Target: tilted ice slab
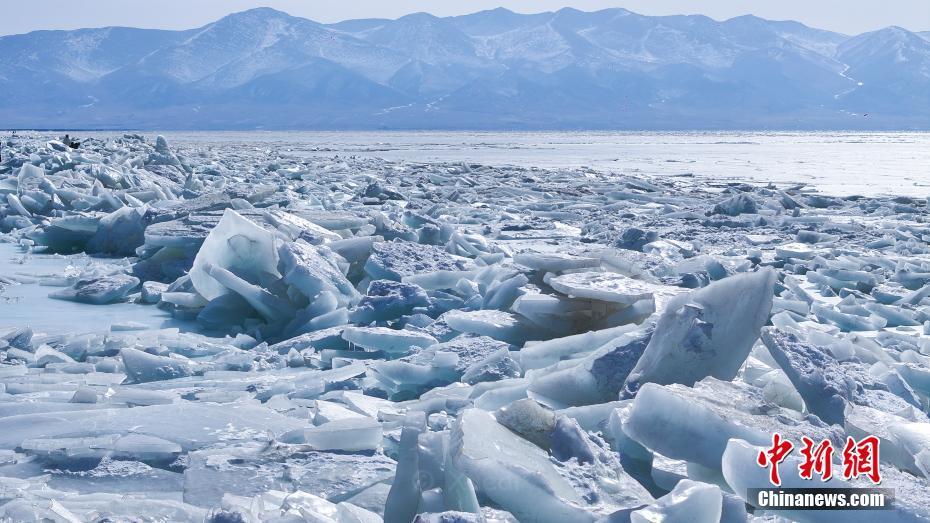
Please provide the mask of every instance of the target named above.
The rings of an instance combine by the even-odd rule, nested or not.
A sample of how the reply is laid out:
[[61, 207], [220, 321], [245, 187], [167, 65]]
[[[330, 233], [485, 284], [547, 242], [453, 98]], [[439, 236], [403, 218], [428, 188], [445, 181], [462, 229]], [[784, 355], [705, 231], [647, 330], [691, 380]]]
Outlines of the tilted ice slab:
[[829, 427], [817, 418], [790, 411], [767, 402], [763, 397], [762, 390], [752, 386], [735, 382], [727, 382], [708, 377], [691, 387], [675, 384], [670, 385], [646, 384], [639, 391], [633, 402], [628, 420], [624, 424], [624, 431], [644, 446], [667, 457], [693, 462], [714, 470], [720, 469], [720, 460], [730, 438], [738, 438], [760, 445], [771, 444], [772, 432], [777, 432], [787, 439], [798, 442], [802, 436], [816, 440], [829, 439], [835, 446], [842, 447], [843, 435], [839, 427]]
[[358, 300], [358, 293], [342, 272], [338, 266], [337, 256], [323, 248], [299, 241], [291, 243], [282, 243], [278, 248], [278, 254], [280, 258], [280, 268], [284, 281], [297, 289], [307, 298], [313, 299], [323, 292], [330, 292], [338, 297], [340, 307]]
[[475, 482], [475, 487], [495, 502], [522, 520], [545, 522], [578, 521], [595, 521], [594, 515], [584, 510], [584, 500], [566, 479], [557, 472], [546, 453], [538, 447], [514, 434], [499, 424], [490, 413], [477, 409], [468, 409], [461, 414], [452, 434], [452, 450], [454, 465]]
[[209, 274], [207, 267], [212, 266], [228, 270], [253, 283], [257, 282], [264, 275], [280, 276], [277, 269], [278, 259], [274, 235], [245, 218], [232, 209], [227, 209], [218, 224], [211, 231], [198, 252], [190, 272], [191, 281], [198, 293], [206, 299], [211, 300], [229, 292], [228, 288]]
[[775, 361], [779, 364], [802, 397], [808, 410], [828, 423], [843, 424], [847, 403], [854, 403], [889, 408], [893, 411], [905, 409], [910, 405], [919, 408], [921, 404], [915, 393], [893, 369], [886, 369], [882, 375], [871, 371], [868, 366], [857, 361], [840, 362], [825, 349], [801, 339], [797, 335], [772, 328], [765, 328], [762, 333], [762, 339]]
[[172, 358], [154, 355], [132, 348], [125, 348], [120, 350], [120, 355], [126, 370], [127, 377], [133, 382], [139, 383], [151, 381], [158, 381], [193, 375], [198, 366], [185, 358]]
[[529, 340], [536, 340], [548, 338], [552, 335], [544, 329], [530, 323], [516, 315], [502, 311], [491, 310], [465, 311], [453, 310], [441, 316], [450, 327], [460, 332], [486, 336], [515, 345], [521, 345]]
[[633, 523], [650, 523], [658, 521], [687, 521], [695, 523], [720, 523], [723, 505], [723, 494], [718, 486], [684, 479], [678, 483], [670, 493], [660, 498], [652, 505], [632, 512], [629, 520]]
[[531, 393], [564, 405], [587, 405], [603, 403], [615, 400], [619, 395], [627, 377], [641, 357], [653, 334], [651, 328], [646, 330], [623, 335], [606, 343], [571, 367], [548, 373], [538, 377], [533, 376], [529, 389]]
[[679, 383], [690, 385], [707, 376], [728, 380], [735, 377], [759, 335], [761, 327], [767, 323], [773, 302], [773, 292], [776, 276], [774, 270], [764, 269], [754, 273], [731, 276], [689, 294], [674, 298], [659, 318], [655, 333], [641, 358], [627, 380], [626, 388], [629, 395], [646, 383]]
[[311, 450], [328, 451], [342, 451], [353, 452], [377, 450], [382, 444], [382, 426], [377, 420], [365, 417], [336, 420], [317, 426], [290, 432], [283, 434], [280, 438], [282, 442], [308, 445]]
[[882, 461], [914, 475], [927, 477], [930, 470], [926, 465], [927, 449], [930, 449], [930, 423], [922, 411], [912, 408], [903, 411], [891, 412], [861, 405], [850, 405], [846, 414], [845, 427], [846, 433], [857, 440], [869, 436], [877, 436], [880, 441], [880, 457]]

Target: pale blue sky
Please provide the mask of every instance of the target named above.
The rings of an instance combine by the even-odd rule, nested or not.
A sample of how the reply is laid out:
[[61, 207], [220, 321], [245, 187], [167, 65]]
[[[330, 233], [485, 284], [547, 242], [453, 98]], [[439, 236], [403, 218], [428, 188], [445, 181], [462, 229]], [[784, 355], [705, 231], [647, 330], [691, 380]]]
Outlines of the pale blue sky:
[[916, 31], [930, 31], [930, 0], [706, 0], [702, 1], [672, 0], [446, 0], [439, 1], [415, 0], [0, 0], [0, 35], [28, 32], [39, 29], [68, 29], [117, 25], [139, 27], [181, 29], [201, 26], [232, 12], [263, 6], [273, 7], [295, 15], [323, 22], [332, 22], [346, 19], [378, 17], [396, 18], [412, 12], [425, 11], [440, 16], [463, 14], [501, 6], [523, 13], [546, 11], [568, 6], [584, 10], [595, 10], [610, 7], [622, 7], [647, 15], [684, 14], [705, 14], [716, 19], [724, 19], [745, 14], [752, 14], [771, 19], [794, 19], [815, 27], [853, 34], [895, 25]]

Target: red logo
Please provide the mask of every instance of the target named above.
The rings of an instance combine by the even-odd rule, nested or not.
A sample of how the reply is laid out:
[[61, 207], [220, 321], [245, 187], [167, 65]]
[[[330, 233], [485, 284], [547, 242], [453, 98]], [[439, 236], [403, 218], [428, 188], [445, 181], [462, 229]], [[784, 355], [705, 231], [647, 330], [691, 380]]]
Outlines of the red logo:
[[814, 441], [807, 437], [802, 437], [803, 447], [800, 452], [804, 458], [803, 462], [799, 466], [799, 474], [801, 478], [811, 480], [815, 471], [820, 477], [821, 481], [828, 481], [832, 476], [832, 459], [834, 452], [831, 441], [824, 439], [814, 447]]
[[[870, 435], [857, 442], [851, 437], [848, 438], [841, 454], [842, 464], [842, 477], [847, 480], [865, 476], [876, 485], [882, 480], [879, 470], [879, 439]], [[833, 459], [835, 452], [831, 442], [825, 439], [818, 443], [807, 437], [802, 437], [803, 445], [800, 450], [803, 459], [798, 468], [799, 475], [802, 479], [813, 480], [815, 473], [821, 481], [828, 481], [833, 475]], [[758, 453], [757, 463], [760, 467], [769, 468], [770, 482], [775, 486], [780, 486], [781, 482], [778, 467], [794, 450], [794, 444], [775, 432], [772, 439], [772, 444], [769, 448]]]
[[877, 437], [873, 436], [869, 436], [864, 438], [857, 443], [852, 437], [848, 437], [842, 452], [844, 478], [850, 479], [864, 475], [870, 479], [874, 484], [879, 484], [881, 480], [881, 476], [879, 470], [879, 441]]
[[777, 487], [781, 485], [778, 469], [778, 465], [790, 454], [794, 446], [789, 440], [783, 440], [779, 433], [773, 434], [772, 446], [767, 451], [760, 451], [756, 462], [762, 467], [771, 467], [770, 472], [770, 482]]

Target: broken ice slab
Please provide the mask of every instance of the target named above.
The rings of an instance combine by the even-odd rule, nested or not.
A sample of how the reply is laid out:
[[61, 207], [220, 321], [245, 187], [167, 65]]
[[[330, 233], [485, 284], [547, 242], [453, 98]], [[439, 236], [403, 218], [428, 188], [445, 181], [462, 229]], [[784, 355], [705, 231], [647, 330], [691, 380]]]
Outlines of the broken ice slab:
[[138, 434], [127, 434], [125, 435], [110, 435], [76, 438], [41, 438], [25, 440], [18, 446], [26, 453], [37, 456], [45, 462], [67, 468], [75, 467], [80, 468], [93, 467], [105, 457], [114, 459], [133, 460], [149, 463], [171, 464], [181, 453], [181, 447], [176, 443], [155, 437]]
[[633, 523], [650, 523], [658, 521], [687, 521], [695, 523], [718, 523], [721, 517], [723, 502], [723, 494], [719, 486], [683, 479], [674, 488], [670, 493], [656, 500], [654, 504], [632, 512], [629, 519]]
[[520, 352], [520, 363], [525, 370], [544, 368], [565, 359], [577, 358], [598, 348], [612, 340], [640, 329], [638, 325], [625, 325], [617, 327], [552, 339], [527, 345]]
[[594, 515], [584, 510], [584, 500], [568, 481], [557, 472], [544, 451], [498, 424], [490, 413], [477, 409], [468, 409], [461, 414], [452, 434], [452, 451], [454, 464], [473, 481], [477, 490], [522, 520], [543, 522], [572, 521], [595, 521]]
[[13, 449], [26, 440], [41, 438], [84, 437], [102, 433], [147, 435], [178, 444], [186, 451], [207, 446], [222, 441], [250, 440], [269, 437], [269, 433], [278, 434], [307, 427], [309, 423], [283, 416], [261, 406], [240, 404], [226, 405], [207, 403], [184, 402], [180, 403], [130, 408], [115, 408], [76, 412], [60, 412], [53, 414], [31, 414], [4, 419], [4, 425], [9, 429], [0, 434], [0, 448]]
[[97, 305], [102, 305], [124, 301], [130, 292], [134, 290], [140, 283], [140, 279], [124, 274], [116, 274], [108, 276], [90, 276], [79, 279], [72, 287], [51, 293], [48, 297]]
[[870, 407], [855, 405], [850, 408], [846, 421], [846, 433], [857, 440], [871, 435], [879, 438], [881, 447], [880, 460], [908, 473], [930, 479], [927, 457], [930, 452], [930, 424], [923, 413], [913, 409], [896, 413], [887, 412]]
[[759, 336], [760, 330], [768, 321], [773, 301], [773, 294], [776, 275], [770, 268], [753, 273], [740, 274], [717, 281], [706, 287], [675, 298], [669, 304], [658, 320], [655, 332], [642, 357], [628, 377], [625, 394], [632, 395], [644, 383], [681, 383], [689, 385], [707, 376], [728, 380], [734, 378]]
[[517, 315], [502, 311], [492, 310], [464, 311], [454, 310], [444, 314], [441, 318], [452, 328], [459, 332], [484, 336], [515, 345], [522, 346], [526, 341], [547, 339], [552, 337], [552, 333], [523, 319]]
[[631, 305], [641, 300], [651, 299], [655, 301], [657, 310], [661, 309], [660, 304], [664, 304], [673, 296], [682, 292], [680, 288], [656, 284], [631, 278], [621, 274], [606, 272], [577, 272], [551, 278], [546, 282], [557, 291], [573, 297], [597, 300], [625, 305]]
[[652, 328], [620, 336], [606, 343], [593, 352], [579, 360], [578, 364], [565, 369], [557, 370], [538, 376], [532, 375], [529, 390], [533, 395], [564, 405], [588, 405], [609, 402], [617, 399], [627, 377], [641, 357], [653, 334]]
[[348, 281], [338, 265], [339, 257], [324, 247], [314, 246], [301, 241], [290, 243], [283, 243], [279, 246], [277, 251], [281, 261], [279, 269], [283, 275], [284, 282], [299, 290], [309, 300], [317, 299], [319, 294], [325, 292], [330, 292], [339, 298], [338, 305], [343, 307], [358, 300], [358, 294], [353, 285]]
[[[451, 369], [460, 376], [467, 372], [471, 369], [504, 350], [509, 351], [514, 348], [512, 345], [486, 336], [466, 334], [455, 337], [448, 341], [431, 346], [404, 360], [419, 364], [436, 364], [438, 359], [456, 355]], [[514, 351], [513, 357], [518, 357], [518, 352]]]
[[384, 279], [396, 281], [401, 281], [405, 277], [428, 273], [435, 273], [441, 271], [459, 271], [469, 268], [469, 262], [454, 256], [434, 246], [418, 244], [400, 240], [376, 243], [372, 246], [372, 252], [365, 264], [365, 270], [372, 279]]
[[382, 441], [382, 426], [377, 420], [361, 417], [336, 420], [317, 426], [290, 432], [281, 435], [281, 441], [287, 443], [308, 445], [312, 450], [327, 451], [332, 451], [336, 450], [349, 452], [370, 451], [380, 448]]
[[265, 274], [277, 276], [278, 255], [274, 237], [271, 233], [231, 209], [227, 209], [220, 220], [210, 233], [199, 250], [190, 272], [191, 280], [197, 292], [207, 300], [211, 300], [229, 292], [226, 286], [214, 279], [206, 269], [211, 266], [233, 271], [240, 276], [256, 282]]
[[415, 308], [428, 306], [430, 300], [425, 290], [416, 285], [385, 280], [375, 280], [369, 284], [366, 295], [358, 303], [357, 307], [351, 311], [350, 316], [353, 322], [362, 325], [377, 321], [393, 320], [405, 315], [411, 314]]
[[184, 472], [184, 501], [201, 507], [216, 507], [225, 494], [250, 497], [269, 490], [302, 491], [312, 492], [333, 502], [341, 501], [393, 477], [395, 462], [382, 454], [327, 452], [313, 451], [299, 445], [244, 443], [235, 445], [197, 451], [189, 454], [189, 464]]
[[526, 251], [514, 255], [513, 259], [514, 263], [524, 266], [537, 271], [546, 272], [557, 273], [569, 270], [574, 270], [599, 267], [601, 262], [598, 258], [587, 257], [557, 252], [540, 252]]
[[799, 441], [802, 436], [818, 441], [828, 439], [836, 446], [842, 447], [843, 434], [839, 427], [826, 425], [818, 418], [783, 409], [766, 401], [761, 389], [737, 382], [727, 382], [709, 377], [689, 387], [678, 384], [667, 385], [647, 384], [640, 389], [633, 402], [629, 417], [623, 426], [624, 432], [647, 448], [670, 458], [693, 462], [713, 470], [719, 470], [721, 457], [730, 438], [740, 438], [758, 445], [770, 444], [772, 432], [777, 432], [787, 439]]
[[358, 327], [350, 326], [342, 330], [342, 338], [349, 342], [369, 350], [380, 350], [391, 353], [402, 353], [410, 351], [414, 347], [427, 347], [436, 343], [435, 339], [427, 334], [410, 330], [400, 330], [383, 327]]
[[139, 383], [172, 379], [191, 375], [197, 371], [198, 366], [186, 358], [180, 357], [174, 358], [154, 355], [132, 348], [124, 348], [119, 352], [128, 377], [132, 382]]
[[909, 405], [920, 408], [921, 403], [914, 391], [895, 370], [879, 366], [871, 367], [855, 361], [840, 362], [827, 350], [800, 338], [795, 334], [781, 331], [774, 328], [763, 329], [762, 339], [772, 356], [785, 372], [803, 398], [809, 411], [815, 414], [828, 423], [843, 424], [847, 402], [897, 410], [905, 409]]

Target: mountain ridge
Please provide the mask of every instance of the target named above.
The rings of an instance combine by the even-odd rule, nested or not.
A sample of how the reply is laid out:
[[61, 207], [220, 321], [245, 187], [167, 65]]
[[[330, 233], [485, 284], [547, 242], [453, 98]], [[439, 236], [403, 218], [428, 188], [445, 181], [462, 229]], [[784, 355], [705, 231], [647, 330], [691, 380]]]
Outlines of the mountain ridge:
[[930, 35], [892, 27], [858, 35], [845, 35], [790, 21], [771, 21], [749, 15], [718, 21], [702, 15], [644, 16], [618, 7], [590, 12], [570, 9], [522, 15], [502, 8], [446, 18], [419, 12], [396, 19], [363, 19], [324, 24], [268, 8], [256, 8], [227, 16], [198, 28], [176, 31], [113, 27], [67, 31], [41, 31], [0, 38], [0, 121], [13, 128], [336, 129], [930, 129]]

